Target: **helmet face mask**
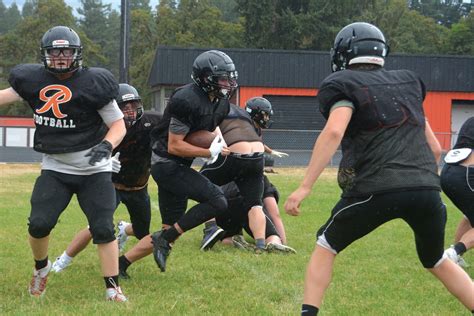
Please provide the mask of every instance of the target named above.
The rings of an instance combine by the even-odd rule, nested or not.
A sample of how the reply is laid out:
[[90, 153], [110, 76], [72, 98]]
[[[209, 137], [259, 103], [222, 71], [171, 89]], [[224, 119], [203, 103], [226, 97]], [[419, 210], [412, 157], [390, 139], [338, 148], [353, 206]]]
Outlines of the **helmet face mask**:
[[218, 98], [230, 99], [238, 87], [237, 81], [238, 75], [233, 62], [228, 55], [220, 51], [212, 50], [201, 54], [195, 59], [191, 76], [196, 85], [197, 85], [205, 92]]
[[258, 127], [265, 129], [270, 127], [273, 122], [270, 117], [273, 115], [273, 111], [271, 103], [267, 99], [260, 97], [255, 97], [248, 100], [246, 104], [245, 109], [250, 115], [252, 119]]
[[386, 43], [384, 35], [378, 28], [371, 24], [362, 22], [357, 22], [345, 26], [336, 36], [333, 47], [331, 50], [331, 68], [332, 72], [347, 69], [349, 65], [358, 64], [373, 64], [383, 67], [385, 57], [387, 57], [389, 52], [389, 47]]
[[141, 101], [141, 98], [137, 91], [133, 86], [126, 84], [121, 83], [119, 86], [119, 94], [117, 98], [117, 102], [120, 109], [124, 115], [124, 119], [126, 127], [129, 128], [133, 126], [136, 122], [142, 118], [144, 111], [143, 105]]
[[82, 48], [80, 39], [76, 32], [68, 27], [62, 26], [57, 26], [48, 30], [43, 36], [41, 43], [40, 54], [41, 52], [41, 59], [46, 69], [51, 73], [58, 74], [70, 73], [76, 71], [82, 64]]

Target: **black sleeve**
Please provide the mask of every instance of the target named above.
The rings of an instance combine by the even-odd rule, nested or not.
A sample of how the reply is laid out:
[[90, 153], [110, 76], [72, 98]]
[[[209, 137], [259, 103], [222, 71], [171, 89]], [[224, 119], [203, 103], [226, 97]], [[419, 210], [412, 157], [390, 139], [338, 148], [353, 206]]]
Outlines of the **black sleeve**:
[[190, 118], [192, 113], [192, 109], [187, 101], [181, 98], [171, 98], [168, 105], [169, 111], [171, 118], [175, 118], [176, 119], [180, 122], [189, 127], [191, 126]]
[[24, 100], [29, 101], [37, 97], [35, 93], [36, 89], [34, 89], [36, 86], [35, 81], [40, 75], [38, 71], [40, 65], [24, 64], [20, 64], [11, 69], [9, 76], [8, 81], [10, 85]]
[[115, 78], [111, 72], [105, 69], [101, 68], [88, 68], [88, 76], [84, 76], [82, 84], [83, 90], [84, 95], [96, 106], [96, 109], [99, 109], [111, 102], [111, 101], [117, 97], [119, 87], [117, 82]]
[[350, 100], [350, 98], [346, 95], [342, 86], [335, 81], [329, 80], [331, 81], [324, 81], [317, 95], [316, 100], [318, 106], [320, 111], [325, 118], [328, 119], [332, 106], [337, 102], [343, 100]]

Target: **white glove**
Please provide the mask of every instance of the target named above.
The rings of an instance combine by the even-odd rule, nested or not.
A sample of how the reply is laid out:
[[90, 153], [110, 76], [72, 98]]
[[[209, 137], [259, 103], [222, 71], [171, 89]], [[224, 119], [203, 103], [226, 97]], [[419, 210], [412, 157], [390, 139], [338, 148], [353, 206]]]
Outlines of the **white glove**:
[[290, 155], [288, 154], [283, 152], [275, 151], [277, 150], [272, 150], [270, 154], [270, 155], [275, 156], [280, 158], [284, 157], [288, 157]]
[[218, 156], [221, 152], [225, 145], [225, 143], [221, 137], [219, 135], [215, 137], [209, 148], [211, 155], [210, 159], [210, 163], [212, 163], [216, 161]]
[[111, 158], [112, 172], [115, 173], [119, 173], [121, 169], [121, 164], [119, 160], [120, 152], [118, 152]]

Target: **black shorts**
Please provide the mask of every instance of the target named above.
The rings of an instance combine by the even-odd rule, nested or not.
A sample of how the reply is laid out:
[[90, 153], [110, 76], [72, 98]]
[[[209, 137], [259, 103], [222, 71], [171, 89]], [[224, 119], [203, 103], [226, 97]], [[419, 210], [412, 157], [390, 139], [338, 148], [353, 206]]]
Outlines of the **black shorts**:
[[139, 190], [132, 191], [116, 190], [117, 205], [121, 202], [126, 206], [129, 214], [133, 229], [135, 237], [141, 239], [150, 233], [149, 231], [151, 219], [151, 209], [150, 198], [147, 189], [147, 185], [145, 187]]
[[115, 190], [111, 178], [111, 173], [107, 172], [98, 173], [90, 175], [74, 175], [61, 173], [49, 170], [42, 170], [41, 174], [36, 180], [31, 199], [31, 213], [29, 219], [30, 233], [33, 237], [38, 238], [47, 236], [57, 223], [59, 217], [68, 205], [73, 195], [76, 194], [80, 206], [87, 218], [94, 244], [108, 243], [115, 239], [114, 230], [113, 216], [116, 204]]
[[404, 191], [394, 192], [355, 198], [342, 198], [335, 206], [328, 221], [317, 232], [318, 239], [316, 243], [336, 253], [340, 252], [353, 242], [371, 232], [381, 225], [393, 219], [400, 218], [407, 222], [414, 232], [417, 252], [420, 260], [425, 268], [432, 268], [441, 260], [444, 250], [444, 236], [446, 220], [446, 210], [438, 191], [433, 190]]
[[263, 153], [255, 153], [253, 154], [246, 154], [242, 155], [238, 154], [231, 154], [227, 156], [219, 156], [215, 163], [203, 166], [200, 172], [214, 183], [220, 186], [228, 183], [234, 181], [239, 189], [241, 195], [244, 199], [244, 207], [248, 210], [254, 206], [263, 206], [262, 198], [264, 185], [263, 181]]
[[468, 167], [460, 165], [450, 165], [446, 164], [443, 168], [441, 174], [441, 185], [444, 192], [454, 204], [468, 219], [472, 227], [474, 227], [474, 166]]
[[266, 175], [264, 175], [264, 186], [263, 199], [264, 199], [268, 197], [274, 197], [276, 201], [277, 205], [279, 202], [279, 193], [276, 187], [271, 183]]
[[160, 162], [152, 165], [151, 173], [158, 186], [159, 206], [162, 219], [162, 224], [168, 225], [172, 225], [178, 221], [186, 212], [188, 198], [200, 202], [206, 202], [220, 198], [224, 199], [224, 195], [221, 189], [201, 174], [187, 165], [171, 160], [167, 162]]

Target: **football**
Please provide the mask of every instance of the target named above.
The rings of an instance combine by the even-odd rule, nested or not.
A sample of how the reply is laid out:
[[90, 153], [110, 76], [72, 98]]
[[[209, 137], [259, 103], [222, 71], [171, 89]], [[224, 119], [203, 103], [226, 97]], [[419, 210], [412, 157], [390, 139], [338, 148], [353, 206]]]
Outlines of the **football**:
[[217, 135], [216, 133], [207, 131], [208, 130], [199, 130], [194, 132], [187, 134], [183, 141], [185, 141], [195, 146], [203, 148], [209, 148], [212, 142], [215, 138]]

